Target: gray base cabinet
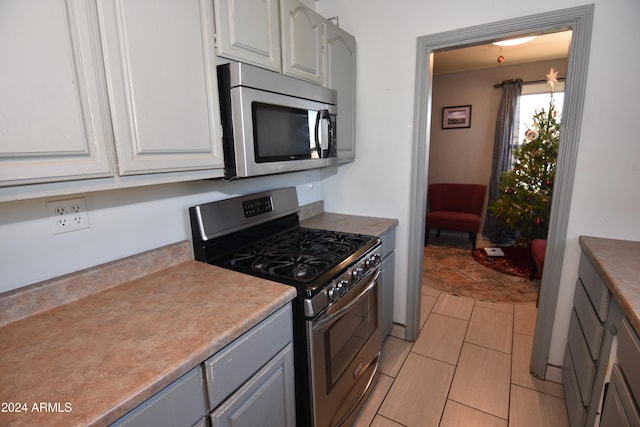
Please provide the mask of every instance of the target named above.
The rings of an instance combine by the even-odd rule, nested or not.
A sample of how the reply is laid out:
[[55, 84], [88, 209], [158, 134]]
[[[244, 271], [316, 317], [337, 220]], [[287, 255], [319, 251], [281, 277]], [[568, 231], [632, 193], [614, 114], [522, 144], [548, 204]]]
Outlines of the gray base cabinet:
[[599, 422], [601, 405], [606, 382], [609, 375], [611, 354], [617, 328], [622, 316], [620, 308], [612, 298], [609, 290], [589, 259], [583, 253], [579, 265], [579, 275], [574, 296], [574, 307], [572, 311], [562, 376], [568, 414], [571, 427], [594, 426]]
[[293, 363], [292, 328], [292, 318], [290, 304], [236, 340], [204, 363], [206, 374], [209, 405], [213, 410], [210, 418], [213, 426], [271, 426], [276, 427], [295, 426], [294, 372]]
[[242, 426], [295, 427], [295, 409], [292, 318], [291, 303], [276, 312], [218, 352], [113, 424], [118, 427], [178, 427], [207, 426], [207, 418], [213, 426]]
[[640, 400], [640, 339], [637, 333], [623, 314], [619, 304], [589, 258], [583, 252], [579, 266], [579, 279], [576, 284], [567, 345], [563, 368], [563, 381], [566, 404], [571, 427], [584, 426], [618, 427], [623, 426], [640, 426], [640, 410], [638, 404]]
[[395, 256], [394, 252], [395, 246], [395, 227], [380, 236], [382, 241], [382, 254], [383, 258], [380, 276], [380, 291], [381, 311], [380, 320], [382, 335], [382, 340], [388, 335], [393, 325], [394, 286], [395, 264]]

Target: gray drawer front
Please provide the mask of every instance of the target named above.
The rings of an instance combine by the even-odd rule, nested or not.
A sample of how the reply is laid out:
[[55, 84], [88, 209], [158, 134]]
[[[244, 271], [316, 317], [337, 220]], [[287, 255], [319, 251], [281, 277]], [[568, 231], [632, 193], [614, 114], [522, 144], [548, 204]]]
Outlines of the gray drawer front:
[[607, 312], [609, 304], [610, 296], [608, 289], [598, 273], [586, 256], [582, 254], [579, 265], [579, 276], [588, 295], [600, 319], [604, 322], [607, 318]]
[[191, 427], [207, 414], [206, 400], [204, 386], [202, 368], [198, 366], [190, 371], [163, 390], [145, 402], [112, 425], [119, 427], [146, 427], [150, 426], [159, 427]]
[[627, 319], [623, 319], [621, 330], [618, 336], [618, 347], [617, 354], [620, 367], [636, 401], [640, 403], [640, 341], [632, 326], [628, 323]]
[[569, 329], [569, 339], [568, 344], [578, 384], [584, 405], [587, 406], [591, 397], [591, 393], [596, 369], [596, 365], [591, 358], [588, 347], [586, 344], [575, 310], [572, 310], [571, 319]]
[[586, 419], [586, 410], [584, 406], [580, 395], [573, 365], [571, 359], [569, 348], [567, 347], [565, 351], [564, 362], [562, 372], [562, 377], [564, 388], [565, 399], [570, 425], [572, 427], [583, 427]]
[[611, 380], [603, 407], [601, 422], [601, 427], [640, 426], [640, 415], [621, 372], [617, 364], [612, 367]]
[[237, 339], [223, 350], [205, 361], [206, 376], [210, 407], [214, 409], [258, 371], [292, 340], [292, 321], [290, 304], [287, 305]]
[[580, 280], [578, 280], [576, 284], [574, 298], [574, 307], [588, 347], [593, 360], [597, 360], [599, 355], [604, 331], [604, 327], [594, 309]]

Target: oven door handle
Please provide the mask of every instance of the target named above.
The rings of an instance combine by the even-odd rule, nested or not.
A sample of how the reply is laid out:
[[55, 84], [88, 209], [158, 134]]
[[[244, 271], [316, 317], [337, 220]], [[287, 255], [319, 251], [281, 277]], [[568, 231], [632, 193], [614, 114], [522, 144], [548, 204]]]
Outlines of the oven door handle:
[[325, 329], [332, 324], [339, 318], [341, 317], [355, 305], [363, 299], [375, 286], [380, 273], [379, 267], [374, 276], [366, 287], [360, 291], [358, 295], [356, 296], [343, 307], [342, 307], [335, 312], [330, 314], [326, 313], [314, 322], [313, 329], [314, 332]]

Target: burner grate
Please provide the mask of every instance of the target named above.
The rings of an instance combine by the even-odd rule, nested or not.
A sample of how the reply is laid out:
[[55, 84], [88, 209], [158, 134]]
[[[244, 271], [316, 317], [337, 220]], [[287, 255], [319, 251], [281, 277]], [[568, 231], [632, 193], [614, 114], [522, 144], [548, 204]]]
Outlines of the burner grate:
[[277, 235], [238, 251], [231, 255], [228, 263], [232, 268], [274, 279], [297, 283], [309, 283], [354, 253], [372, 237], [359, 235], [320, 230], [297, 228]]

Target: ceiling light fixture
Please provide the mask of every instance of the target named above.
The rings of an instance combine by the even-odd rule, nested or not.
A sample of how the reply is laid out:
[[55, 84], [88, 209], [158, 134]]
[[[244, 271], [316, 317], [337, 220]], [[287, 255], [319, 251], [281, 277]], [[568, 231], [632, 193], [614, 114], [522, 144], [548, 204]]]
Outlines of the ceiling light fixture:
[[529, 37], [525, 37], [510, 39], [496, 42], [492, 43], [495, 45], [502, 46], [513, 46], [523, 44], [528, 42], [534, 39], [536, 37], [534, 36], [530, 36]]

